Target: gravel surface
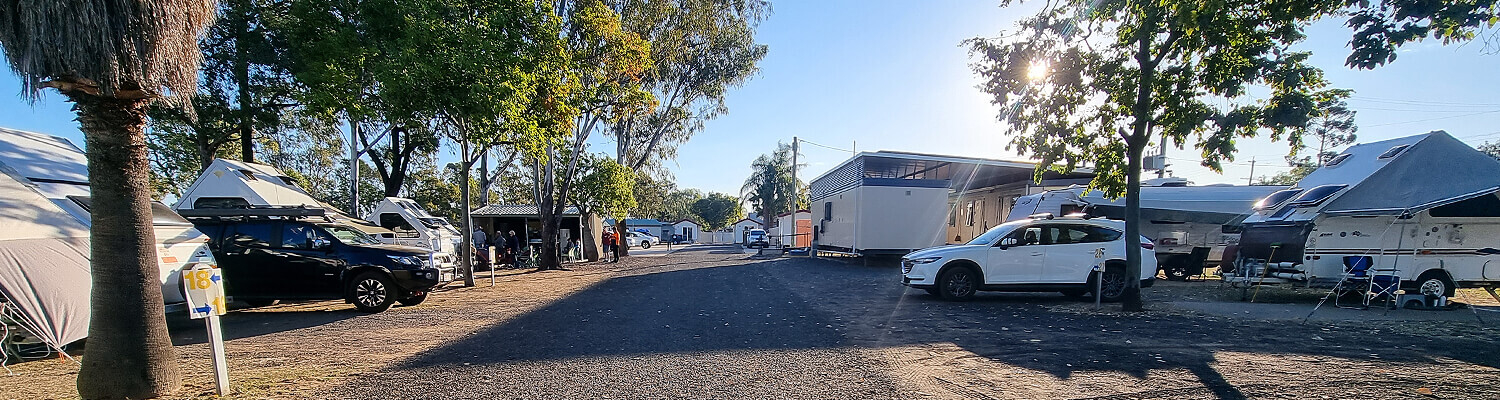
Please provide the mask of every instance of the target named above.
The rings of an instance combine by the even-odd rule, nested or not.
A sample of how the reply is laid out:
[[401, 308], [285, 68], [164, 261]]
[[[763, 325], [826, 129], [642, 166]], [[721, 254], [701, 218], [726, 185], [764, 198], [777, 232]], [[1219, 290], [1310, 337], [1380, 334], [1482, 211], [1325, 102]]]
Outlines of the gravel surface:
[[[1294, 321], [1200, 313], [1170, 306], [1170, 301], [1235, 302], [1213, 282], [1165, 283], [1146, 290], [1148, 312], [1128, 313], [1051, 293], [983, 293], [971, 302], [949, 303], [900, 285], [895, 265], [762, 257], [728, 247], [694, 246], [657, 257], [629, 257], [617, 264], [574, 264], [569, 271], [499, 271], [497, 287], [456, 288], [436, 293], [422, 305], [363, 315], [335, 301], [291, 304], [233, 312], [224, 319], [236, 398], [434, 398], [946, 398], [961, 399], [1100, 398], [1500, 398], [1500, 340], [1495, 321]], [[76, 366], [56, 361], [35, 361], [13, 366], [20, 376], [0, 376], [0, 398], [70, 398]], [[181, 397], [204, 397], [212, 387], [200, 322], [174, 319], [172, 324], [188, 385]], [[1269, 300], [1304, 302], [1314, 295], [1272, 294]]]

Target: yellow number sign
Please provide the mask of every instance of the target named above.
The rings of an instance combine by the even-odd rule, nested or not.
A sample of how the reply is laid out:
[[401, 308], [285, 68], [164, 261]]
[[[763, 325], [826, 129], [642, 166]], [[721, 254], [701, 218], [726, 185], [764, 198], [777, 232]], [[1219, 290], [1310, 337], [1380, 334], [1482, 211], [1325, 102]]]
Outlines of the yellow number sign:
[[203, 318], [212, 315], [223, 315], [227, 309], [223, 286], [223, 279], [219, 269], [207, 264], [199, 263], [189, 270], [185, 270], [182, 274], [190, 316], [195, 319]]

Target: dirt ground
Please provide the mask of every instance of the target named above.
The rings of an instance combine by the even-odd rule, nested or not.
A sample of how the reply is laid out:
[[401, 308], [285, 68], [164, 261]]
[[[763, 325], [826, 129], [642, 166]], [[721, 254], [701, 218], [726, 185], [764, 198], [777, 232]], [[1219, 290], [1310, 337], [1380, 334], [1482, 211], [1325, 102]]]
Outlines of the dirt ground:
[[[762, 257], [725, 247], [695, 246], [663, 257], [629, 257], [618, 264], [574, 264], [569, 271], [499, 271], [493, 288], [482, 275], [478, 287], [437, 291], [425, 304], [366, 315], [336, 301], [289, 304], [231, 312], [224, 319], [234, 398], [727, 398], [760, 397], [805, 398], [1122, 399], [1175, 398], [1500, 398], [1500, 314], [1495, 301], [1479, 290], [1458, 295], [1485, 310], [1443, 311], [1440, 318], [1412, 311], [1366, 310], [1302, 320], [1323, 292], [1262, 289], [1254, 305], [1238, 302], [1242, 293], [1214, 282], [1165, 282], [1145, 290], [1148, 312], [1130, 313], [1053, 293], [983, 293], [971, 302], [952, 303], [900, 286], [894, 265]], [[11, 365], [14, 375], [0, 376], [0, 399], [74, 398], [75, 363], [43, 359]], [[213, 385], [201, 321], [170, 318], [185, 384], [178, 398], [209, 398]], [[565, 380], [567, 385], [540, 385], [532, 380]], [[1230, 311], [1218, 312], [1191, 307], [1204, 304]], [[676, 315], [670, 310], [705, 308]]]

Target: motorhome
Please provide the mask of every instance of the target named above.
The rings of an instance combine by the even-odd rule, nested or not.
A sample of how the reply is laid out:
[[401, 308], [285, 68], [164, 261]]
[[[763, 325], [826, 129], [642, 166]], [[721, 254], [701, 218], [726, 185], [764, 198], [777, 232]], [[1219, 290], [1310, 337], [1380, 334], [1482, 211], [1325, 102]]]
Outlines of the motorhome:
[[[1240, 241], [1236, 222], [1246, 217], [1255, 202], [1287, 187], [1283, 186], [1240, 186], [1226, 185], [1190, 186], [1187, 180], [1181, 177], [1152, 179], [1144, 182], [1140, 192], [1142, 225], [1140, 233], [1153, 241], [1161, 270], [1168, 279], [1179, 280], [1202, 273], [1205, 268], [1219, 265], [1225, 248]], [[1102, 191], [1076, 186], [1018, 197], [1006, 221], [1028, 219], [1035, 215], [1063, 216], [1077, 213], [1097, 217], [1124, 219], [1124, 198], [1107, 198]]]
[[[21, 324], [36, 340], [57, 348], [87, 336], [90, 317], [90, 254], [91, 204], [87, 162], [84, 152], [64, 138], [29, 132], [0, 129], [0, 207], [0, 219], [0, 289], [7, 318]], [[165, 312], [181, 310], [185, 300], [180, 284], [182, 270], [200, 264], [217, 265], [207, 245], [208, 239], [188, 222], [160, 203], [151, 203], [156, 248], [158, 276]]]
[[1400, 278], [1400, 288], [1432, 296], [1453, 296], [1455, 287], [1494, 287], [1500, 283], [1500, 188], [1500, 162], [1443, 132], [1437, 132], [1352, 146], [1298, 182], [1294, 187], [1269, 195], [1256, 204], [1254, 214], [1246, 218], [1233, 269], [1226, 272], [1226, 280], [1241, 283], [1288, 283], [1317, 287], [1335, 287], [1347, 279], [1356, 264], [1379, 275]]
[[387, 197], [375, 206], [365, 219], [391, 231], [390, 237], [376, 237], [386, 243], [420, 247], [431, 249], [438, 252], [433, 256], [443, 270], [452, 268], [458, 257], [458, 246], [461, 246], [462, 236], [457, 228], [445, 219], [431, 215], [410, 198]]

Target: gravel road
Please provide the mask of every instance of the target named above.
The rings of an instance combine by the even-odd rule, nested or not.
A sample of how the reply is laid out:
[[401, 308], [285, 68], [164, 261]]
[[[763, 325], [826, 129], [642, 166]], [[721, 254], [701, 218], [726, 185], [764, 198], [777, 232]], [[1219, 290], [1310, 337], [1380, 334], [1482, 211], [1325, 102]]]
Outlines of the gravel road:
[[[1460, 318], [1438, 321], [1293, 321], [1199, 313], [1170, 306], [1172, 301], [1224, 302], [1212, 282], [1168, 283], [1146, 290], [1148, 312], [1122, 313], [1052, 293], [983, 293], [973, 301], [953, 304], [899, 285], [895, 265], [763, 257], [728, 247], [692, 246], [659, 256], [627, 258], [619, 264], [573, 264], [568, 271], [499, 271], [496, 287], [454, 288], [435, 293], [425, 304], [370, 315], [336, 301], [289, 304], [234, 312], [224, 317], [235, 398], [466, 399], [680, 398], [1197, 399], [1280, 398], [1500, 398], [1500, 315], [1482, 324]], [[77, 367], [54, 361], [33, 361], [14, 366], [20, 376], [0, 376], [0, 398], [69, 398]], [[205, 397], [211, 389], [200, 323], [174, 318], [172, 325], [187, 384], [180, 397]]]

